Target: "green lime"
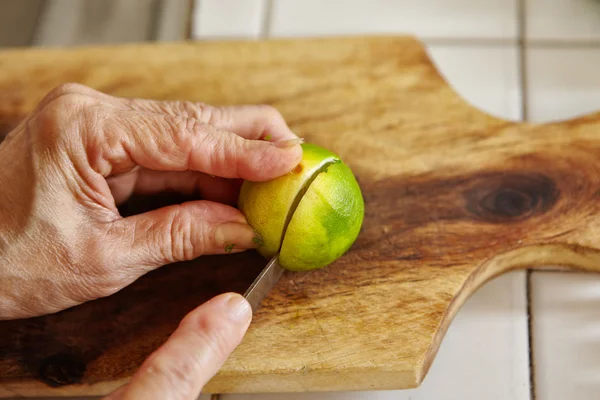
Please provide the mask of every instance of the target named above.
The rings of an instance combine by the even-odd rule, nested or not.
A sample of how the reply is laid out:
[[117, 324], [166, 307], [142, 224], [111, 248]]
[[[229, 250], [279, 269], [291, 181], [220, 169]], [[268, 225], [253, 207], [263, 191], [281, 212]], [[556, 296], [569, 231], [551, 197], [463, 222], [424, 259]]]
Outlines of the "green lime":
[[241, 188], [238, 205], [248, 222], [261, 236], [264, 242], [257, 251], [267, 259], [280, 251], [280, 265], [288, 270], [305, 271], [325, 267], [343, 255], [352, 245], [358, 236], [364, 217], [364, 202], [360, 188], [350, 168], [336, 154], [316, 145], [303, 143], [303, 160], [294, 170], [283, 176], [266, 182], [255, 182], [245, 181]]

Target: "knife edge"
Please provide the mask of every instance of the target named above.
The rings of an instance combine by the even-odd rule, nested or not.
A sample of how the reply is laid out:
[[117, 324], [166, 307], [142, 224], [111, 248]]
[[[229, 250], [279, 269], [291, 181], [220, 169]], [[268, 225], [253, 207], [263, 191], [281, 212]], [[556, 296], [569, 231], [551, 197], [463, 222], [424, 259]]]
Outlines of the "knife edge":
[[258, 309], [263, 300], [277, 283], [285, 270], [279, 265], [279, 254], [276, 254], [267, 264], [243, 295], [250, 304], [254, 314]]

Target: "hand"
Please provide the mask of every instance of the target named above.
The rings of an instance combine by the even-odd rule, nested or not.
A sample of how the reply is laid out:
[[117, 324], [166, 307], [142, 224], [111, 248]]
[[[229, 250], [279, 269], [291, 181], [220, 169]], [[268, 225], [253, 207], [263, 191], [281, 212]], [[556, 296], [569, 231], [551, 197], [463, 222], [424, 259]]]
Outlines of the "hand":
[[242, 296], [235, 294], [225, 294], [212, 299], [187, 315], [167, 342], [145, 361], [128, 384], [118, 389], [105, 399], [110, 400], [140, 399], [149, 400], [193, 400], [197, 399], [203, 387], [218, 370], [232, 351], [240, 342], [251, 320], [251, 308]]
[[[0, 146], [0, 319], [24, 318], [55, 312], [91, 300], [113, 294], [146, 273], [165, 264], [192, 259], [204, 254], [214, 254], [256, 248], [260, 240], [237, 209], [224, 203], [234, 203], [239, 186], [234, 179], [267, 180], [287, 173], [300, 162], [302, 152], [299, 140], [288, 128], [280, 114], [272, 108], [263, 106], [214, 107], [186, 102], [165, 102], [111, 97], [81, 85], [68, 84], [50, 92]], [[118, 212], [117, 205], [125, 201], [134, 193], [153, 194], [167, 189], [200, 194], [204, 200], [183, 203], [124, 218]], [[259, 140], [269, 135], [272, 141]]]

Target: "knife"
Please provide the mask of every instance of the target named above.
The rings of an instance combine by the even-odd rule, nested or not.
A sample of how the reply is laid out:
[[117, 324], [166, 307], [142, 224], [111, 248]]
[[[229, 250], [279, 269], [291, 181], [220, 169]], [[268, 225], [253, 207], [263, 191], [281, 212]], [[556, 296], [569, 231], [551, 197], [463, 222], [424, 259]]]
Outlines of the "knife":
[[244, 296], [251, 306], [254, 314], [258, 309], [262, 301], [277, 283], [285, 270], [279, 265], [279, 254], [276, 254], [267, 264], [265, 268], [261, 272], [249, 287], [244, 294]]

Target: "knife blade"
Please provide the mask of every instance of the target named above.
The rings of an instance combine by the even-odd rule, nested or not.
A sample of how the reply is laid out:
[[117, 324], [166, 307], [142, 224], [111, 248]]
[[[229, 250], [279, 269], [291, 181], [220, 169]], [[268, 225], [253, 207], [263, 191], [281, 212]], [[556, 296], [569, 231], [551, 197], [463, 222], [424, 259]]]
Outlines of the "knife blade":
[[258, 309], [262, 301], [277, 283], [285, 270], [279, 265], [279, 254], [276, 254], [267, 264], [265, 268], [261, 272], [243, 295], [250, 304], [254, 314]]

